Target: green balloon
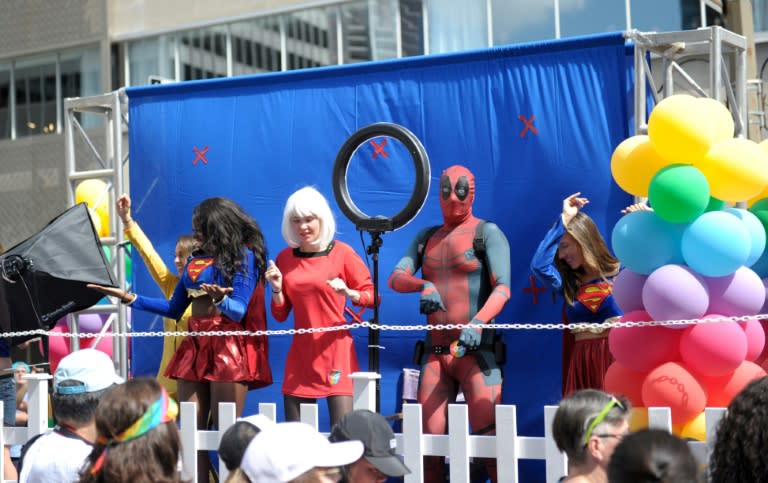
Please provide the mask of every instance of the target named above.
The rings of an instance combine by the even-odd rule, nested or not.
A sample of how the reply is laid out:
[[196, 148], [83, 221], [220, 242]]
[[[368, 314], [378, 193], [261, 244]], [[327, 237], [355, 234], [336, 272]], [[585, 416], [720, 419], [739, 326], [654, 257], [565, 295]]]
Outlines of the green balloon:
[[759, 200], [752, 204], [752, 206], [748, 209], [752, 212], [755, 213], [759, 211], [763, 211], [768, 210], [768, 198], [764, 198]]
[[649, 188], [649, 199], [651, 205], [658, 216], [671, 223], [689, 223], [705, 212], [710, 200], [710, 190], [708, 181], [702, 172], [693, 166], [677, 164], [668, 166], [658, 171], [651, 181]]
[[708, 204], [704, 212], [719, 211], [726, 207], [726, 202], [713, 197], [710, 197]]

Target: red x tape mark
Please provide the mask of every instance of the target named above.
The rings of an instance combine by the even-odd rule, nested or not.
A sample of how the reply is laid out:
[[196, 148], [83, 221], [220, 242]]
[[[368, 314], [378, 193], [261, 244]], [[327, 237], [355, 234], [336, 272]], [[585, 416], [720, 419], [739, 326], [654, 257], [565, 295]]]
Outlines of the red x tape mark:
[[539, 299], [538, 294], [540, 292], [545, 292], [547, 289], [544, 287], [538, 287], [536, 284], [536, 279], [534, 275], [530, 275], [529, 280], [530, 286], [522, 289], [526, 293], [531, 293], [533, 301], [533, 304], [538, 304]]
[[535, 119], [535, 115], [531, 115], [530, 119], [528, 119], [522, 114], [518, 116], [518, 119], [524, 123], [524, 127], [520, 133], [520, 137], [524, 137], [527, 133], [530, 130], [534, 135], [538, 135], [538, 130], [533, 124]]
[[209, 163], [205, 155], [208, 151], [210, 147], [206, 146], [201, 150], [197, 150], [199, 149], [197, 147], [193, 147], [193, 151], [197, 154], [195, 158], [192, 162], [193, 165], [197, 165], [198, 161], [202, 161], [205, 164]]
[[387, 139], [384, 137], [379, 145], [375, 140], [371, 140], [370, 143], [373, 147], [375, 151], [372, 156], [372, 159], [375, 159], [379, 155], [385, 158], [388, 158], [388, 153], [384, 149], [387, 143]]

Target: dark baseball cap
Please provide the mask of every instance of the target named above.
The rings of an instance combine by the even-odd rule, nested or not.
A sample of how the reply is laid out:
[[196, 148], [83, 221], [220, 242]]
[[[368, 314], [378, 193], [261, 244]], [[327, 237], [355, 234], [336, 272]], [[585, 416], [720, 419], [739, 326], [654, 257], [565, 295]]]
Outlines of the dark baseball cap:
[[396, 438], [387, 420], [379, 414], [368, 410], [355, 410], [344, 415], [338, 423], [332, 428], [329, 439], [334, 442], [357, 440], [362, 442], [365, 448], [363, 456], [380, 471], [388, 476], [399, 477], [412, 473], [395, 452], [396, 444]]

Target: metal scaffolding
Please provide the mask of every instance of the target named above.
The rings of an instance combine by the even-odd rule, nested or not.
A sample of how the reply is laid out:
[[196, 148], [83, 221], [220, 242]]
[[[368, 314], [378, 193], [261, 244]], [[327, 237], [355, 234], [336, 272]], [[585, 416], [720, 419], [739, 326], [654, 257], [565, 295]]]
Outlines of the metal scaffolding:
[[[745, 37], [718, 26], [714, 26], [693, 30], [661, 33], [629, 31], [624, 36], [633, 41], [635, 47], [634, 54], [635, 77], [634, 94], [635, 134], [647, 134], [647, 100], [649, 86], [655, 103], [674, 93], [675, 78], [679, 79], [687, 85], [687, 91], [702, 97], [709, 97], [725, 103], [734, 118], [736, 137], [747, 137], [748, 129], [747, 88], [747, 41]], [[693, 75], [686, 71], [685, 62], [697, 58], [708, 63], [709, 89], [703, 88]], [[652, 74], [651, 61], [655, 58], [661, 60], [662, 72], [662, 85], [659, 89]]]
[[[113, 205], [117, 195], [125, 192], [124, 169], [129, 156], [123, 145], [123, 137], [127, 134], [128, 122], [127, 97], [122, 89], [104, 95], [79, 98], [72, 98], [64, 100], [67, 191], [68, 206], [74, 206], [76, 199], [76, 184], [84, 180], [91, 179], [103, 180], [106, 185], [105, 192], [101, 196], [106, 198], [110, 212], [114, 213]], [[128, 349], [128, 320], [126, 307], [118, 302], [94, 306], [80, 313], [108, 313], [109, 317], [102, 333], [112, 325], [113, 358], [119, 373], [126, 378], [129, 372]], [[109, 249], [112, 268], [115, 272], [120, 286], [126, 287], [125, 244], [123, 234], [116, 216], [109, 216], [109, 235], [101, 238], [102, 244]], [[95, 115], [102, 118], [105, 136], [102, 150], [96, 147], [101, 143], [94, 142], [82, 125], [81, 119]], [[83, 142], [91, 156], [88, 163], [77, 162], [75, 144], [77, 140]], [[69, 315], [69, 330], [77, 336], [80, 331], [76, 315]], [[79, 349], [79, 338], [73, 337], [71, 341], [72, 350]], [[93, 165], [95, 160], [97, 169], [78, 169], [85, 164]]]

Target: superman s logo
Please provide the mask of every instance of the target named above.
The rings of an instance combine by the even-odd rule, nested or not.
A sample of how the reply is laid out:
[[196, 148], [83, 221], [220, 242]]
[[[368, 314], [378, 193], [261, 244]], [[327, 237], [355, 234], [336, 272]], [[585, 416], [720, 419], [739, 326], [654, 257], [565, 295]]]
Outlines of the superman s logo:
[[583, 285], [575, 298], [593, 313], [597, 313], [605, 300], [612, 293], [612, 287], [610, 283], [606, 282], [600, 282]]

